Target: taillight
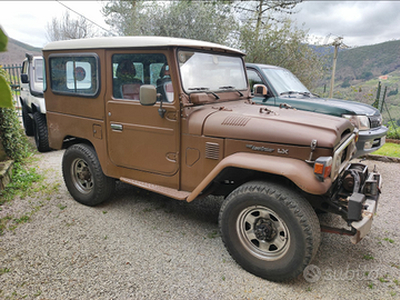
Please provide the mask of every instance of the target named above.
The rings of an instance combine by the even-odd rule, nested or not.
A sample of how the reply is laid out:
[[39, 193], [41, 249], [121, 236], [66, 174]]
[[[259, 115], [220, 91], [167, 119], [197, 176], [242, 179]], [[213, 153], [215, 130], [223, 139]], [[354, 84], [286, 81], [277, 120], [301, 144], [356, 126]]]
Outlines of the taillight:
[[332, 157], [320, 157], [315, 161], [314, 166], [314, 173], [316, 176], [320, 181], [324, 181], [325, 178], [329, 177], [330, 174], [332, 169]]

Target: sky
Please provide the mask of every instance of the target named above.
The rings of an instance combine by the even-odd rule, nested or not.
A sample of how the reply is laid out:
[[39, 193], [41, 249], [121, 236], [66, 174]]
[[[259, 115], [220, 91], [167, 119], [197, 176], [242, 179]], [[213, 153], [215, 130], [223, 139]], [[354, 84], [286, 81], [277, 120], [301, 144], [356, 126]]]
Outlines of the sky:
[[[333, 39], [339, 36], [343, 37], [343, 43], [350, 47], [376, 44], [391, 40], [400, 39], [400, 1], [306, 1], [297, 5], [295, 9], [296, 13], [291, 17], [301, 29], [308, 30], [311, 42], [320, 44], [333, 42]], [[9, 37], [36, 47], [42, 47], [48, 43], [46, 26], [54, 18], [60, 18], [67, 10], [60, 2], [86, 17], [106, 29], [110, 29], [104, 21], [101, 11], [104, 1], [35, 1], [2, 1], [0, 3], [0, 25]], [[70, 11], [70, 17], [79, 17], [74, 12]]]

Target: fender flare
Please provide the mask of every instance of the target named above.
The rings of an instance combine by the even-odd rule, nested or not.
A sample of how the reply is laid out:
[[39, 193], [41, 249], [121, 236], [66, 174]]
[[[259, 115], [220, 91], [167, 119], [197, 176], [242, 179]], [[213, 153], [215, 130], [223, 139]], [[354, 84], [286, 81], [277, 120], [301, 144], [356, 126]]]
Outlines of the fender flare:
[[219, 163], [203, 180], [190, 194], [186, 200], [190, 202], [200, 195], [203, 190], [227, 167], [232, 167], [257, 171], [282, 176], [290, 180], [305, 192], [315, 195], [323, 195], [328, 191], [332, 184], [331, 178], [327, 178], [322, 182], [317, 179], [313, 172], [313, 168], [304, 161], [297, 159], [249, 153], [243, 153], [239, 152], [231, 155], [223, 159]]

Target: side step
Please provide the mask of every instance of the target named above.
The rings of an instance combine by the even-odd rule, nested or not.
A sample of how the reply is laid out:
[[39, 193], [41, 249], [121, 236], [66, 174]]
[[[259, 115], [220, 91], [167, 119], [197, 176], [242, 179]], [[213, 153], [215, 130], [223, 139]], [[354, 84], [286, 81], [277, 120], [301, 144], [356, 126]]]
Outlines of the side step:
[[121, 177], [120, 180], [121, 181], [147, 190], [161, 194], [165, 196], [173, 198], [179, 200], [186, 200], [191, 193], [182, 191], [178, 191], [175, 189], [170, 188], [158, 185], [135, 180]]

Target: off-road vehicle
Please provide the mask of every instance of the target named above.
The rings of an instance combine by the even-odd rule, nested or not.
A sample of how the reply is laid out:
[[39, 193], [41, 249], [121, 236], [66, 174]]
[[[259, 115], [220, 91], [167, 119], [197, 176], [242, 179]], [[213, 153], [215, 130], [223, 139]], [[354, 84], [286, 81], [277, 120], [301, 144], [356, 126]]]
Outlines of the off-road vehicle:
[[46, 119], [46, 107], [43, 92], [43, 58], [40, 56], [32, 56], [31, 54], [27, 53], [22, 65], [21, 78], [21, 87], [20, 100], [22, 111], [22, 118], [26, 136], [34, 136], [38, 151], [45, 152], [50, 150], [48, 138], [48, 133]]
[[[353, 157], [358, 157], [362, 155], [376, 151], [384, 145], [388, 128], [382, 125], [382, 116], [378, 109], [366, 104], [347, 100], [321, 98], [308, 90], [295, 75], [288, 70], [280, 67], [262, 64], [253, 64], [247, 63], [246, 65], [251, 91], [255, 92], [253, 101], [259, 104], [274, 106], [289, 106], [297, 109], [315, 112], [332, 115], [349, 119], [359, 130], [359, 138], [356, 144], [357, 150]], [[258, 89], [254, 90], [253, 85], [257, 84]]]
[[379, 196], [381, 181], [379, 173], [362, 164], [348, 163], [354, 152], [358, 132], [347, 119], [290, 109], [257, 105], [252, 102], [242, 52], [217, 44], [192, 40], [157, 37], [115, 37], [53, 42], [43, 48], [46, 69], [45, 90], [50, 148], [66, 149], [62, 160], [62, 171], [66, 185], [73, 198], [86, 205], [95, 205], [110, 198], [117, 180], [173, 198], [189, 202], [209, 195], [225, 196], [219, 217], [222, 240], [233, 258], [246, 270], [267, 279], [279, 281], [297, 277], [312, 260], [318, 249], [321, 237], [321, 228], [315, 209], [338, 214], [349, 224], [347, 229], [322, 227], [325, 230], [352, 235], [352, 242], [357, 242], [369, 232]]

